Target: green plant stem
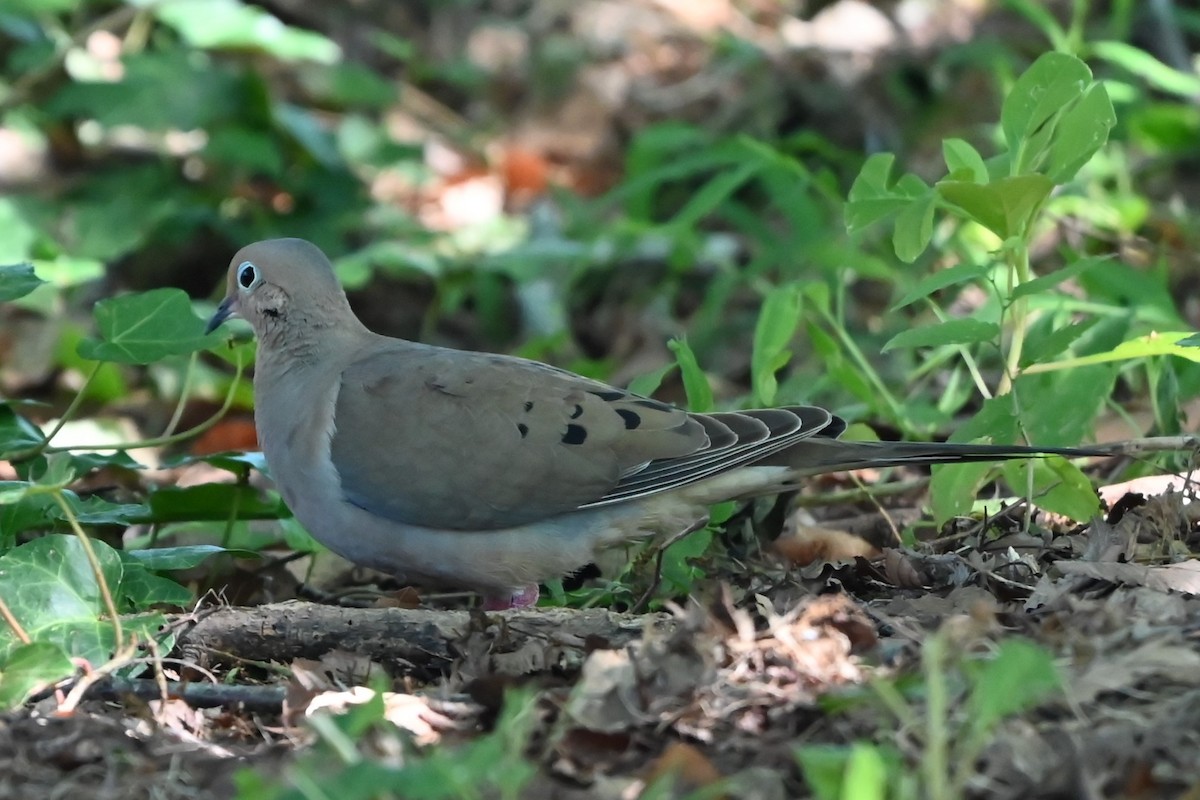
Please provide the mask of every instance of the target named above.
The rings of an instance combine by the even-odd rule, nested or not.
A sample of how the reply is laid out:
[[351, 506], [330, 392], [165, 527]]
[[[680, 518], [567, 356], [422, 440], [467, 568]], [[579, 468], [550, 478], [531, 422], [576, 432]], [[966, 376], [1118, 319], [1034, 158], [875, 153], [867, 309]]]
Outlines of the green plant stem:
[[925, 795], [932, 800], [953, 800], [952, 788], [949, 781], [948, 734], [949, 694], [946, 683], [946, 639], [944, 634], [939, 632], [928, 639], [921, 651], [926, 692], [926, 733], [925, 752], [920, 764], [925, 782]]
[[195, 367], [198, 362], [198, 351], [194, 351], [191, 355], [185, 372], [178, 400], [170, 420], [161, 436], [168, 436], [173, 434], [181, 419], [194, 375]]
[[[969, 349], [964, 345], [958, 345], [957, 350], [967, 369], [979, 393], [986, 399], [992, 399], [992, 394], [981, 374], [977, 363]], [[948, 318], [937, 305], [931, 299], [926, 298], [927, 303], [940, 322], [945, 322]]]
[[207, 420], [181, 433], [128, 443], [107, 444], [87, 446], [55, 447], [45, 447], [41, 449], [47, 453], [98, 450], [112, 450], [123, 451], [166, 446], [189, 439], [210, 429], [220, 421], [232, 406], [236, 394], [236, 390], [244, 371], [244, 364], [239, 354], [237, 359], [236, 372], [221, 408]]
[[901, 406], [894, 396], [889, 392], [877, 373], [870, 364], [856, 344], [848, 335], [843, 327], [826, 311], [817, 306], [820, 313], [850, 356], [856, 363], [863, 374], [873, 386], [888, 408], [889, 412], [894, 420], [902, 424], [905, 418]]
[[[241, 492], [235, 492], [230, 506], [229, 514], [227, 518], [221, 541], [221, 546], [228, 549], [233, 536], [233, 528], [237, 521], [240, 506]], [[239, 475], [239, 479], [235, 485], [240, 489], [243, 485], [242, 475]]]
[[896, 687], [895, 683], [889, 680], [873, 680], [868, 685], [884, 705], [894, 716], [902, 728], [910, 728], [915, 726], [918, 720], [911, 706], [905, 699], [903, 695]]
[[113, 597], [91, 543], [90, 538], [79, 523], [73, 511], [64, 496], [61, 487], [49, 492], [61, 509], [70, 526], [82, 545], [97, 582], [101, 595], [112, 621], [114, 633], [115, 650], [120, 651], [123, 646], [123, 631], [121, 621]]
[[[1019, 297], [1013, 301], [1011, 306], [1012, 320], [1012, 338], [1007, 356], [1005, 369], [996, 393], [999, 397], [1011, 391], [1013, 381], [1019, 372], [1029, 312], [1027, 297]], [[1026, 242], [1022, 241], [1021, 245], [1009, 254], [1010, 281], [1010, 292], [1030, 279], [1029, 249]]]
[[18, 454], [12, 460], [20, 460], [38, 455], [47, 450], [51, 441], [62, 429], [78, 410], [84, 399], [88, 388], [97, 375], [103, 363], [96, 361], [93, 365], [76, 394], [55, 425], [44, 438], [42, 443], [27, 451]]

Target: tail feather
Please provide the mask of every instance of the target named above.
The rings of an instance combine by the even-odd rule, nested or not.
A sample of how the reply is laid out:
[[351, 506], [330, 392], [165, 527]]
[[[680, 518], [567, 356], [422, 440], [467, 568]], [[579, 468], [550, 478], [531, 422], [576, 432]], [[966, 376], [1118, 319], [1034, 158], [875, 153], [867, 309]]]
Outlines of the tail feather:
[[756, 463], [765, 466], [784, 466], [792, 470], [797, 477], [834, 471], [909, 465], [986, 462], [1054, 455], [1075, 458], [1114, 455], [1108, 451], [1096, 448], [1033, 447], [1014, 445], [902, 442], [860, 442], [813, 437], [799, 442]]

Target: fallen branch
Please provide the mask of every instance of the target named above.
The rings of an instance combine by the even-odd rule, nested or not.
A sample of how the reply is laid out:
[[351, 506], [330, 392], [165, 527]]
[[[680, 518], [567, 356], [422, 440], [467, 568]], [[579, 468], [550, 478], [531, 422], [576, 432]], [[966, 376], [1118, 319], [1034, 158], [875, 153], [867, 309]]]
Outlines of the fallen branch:
[[642, 635], [647, 626], [660, 628], [674, 624], [666, 614], [626, 615], [599, 609], [580, 610], [559, 608], [526, 609], [494, 613], [416, 609], [352, 609], [297, 601], [246, 608], [224, 608], [194, 617], [195, 623], [188, 623], [189, 615], [180, 615], [174, 619], [183, 624], [177, 639], [177, 653], [201, 666], [251, 661], [288, 663], [297, 658], [317, 659], [333, 650], [344, 650], [400, 667], [402, 672], [424, 677], [444, 674], [464, 651], [468, 637], [488, 643], [486, 654], [497, 674], [523, 674], [522, 663], [529, 661], [529, 647], [540, 648], [551, 662], [565, 657], [580, 660], [594, 648], [619, 648]]

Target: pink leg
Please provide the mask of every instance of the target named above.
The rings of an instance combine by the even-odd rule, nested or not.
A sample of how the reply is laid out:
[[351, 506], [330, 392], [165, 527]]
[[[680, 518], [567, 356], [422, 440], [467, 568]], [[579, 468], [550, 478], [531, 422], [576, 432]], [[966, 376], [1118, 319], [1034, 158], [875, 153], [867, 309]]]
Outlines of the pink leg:
[[507, 596], [484, 595], [482, 608], [486, 611], [497, 611], [530, 607], [535, 605], [539, 597], [539, 590], [537, 584], [532, 584], [513, 591]]

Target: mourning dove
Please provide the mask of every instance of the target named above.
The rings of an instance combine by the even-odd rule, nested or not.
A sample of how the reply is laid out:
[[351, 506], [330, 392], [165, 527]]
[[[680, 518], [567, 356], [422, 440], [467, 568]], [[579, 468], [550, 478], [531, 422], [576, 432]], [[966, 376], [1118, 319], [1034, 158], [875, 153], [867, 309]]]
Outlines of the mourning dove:
[[683, 531], [704, 523], [710, 504], [794, 489], [802, 478], [824, 472], [867, 467], [1008, 459], [1041, 454], [1088, 455], [1096, 451], [1012, 446], [838, 441], [846, 422], [820, 407], [803, 406], [705, 414], [693, 413], [545, 364], [511, 356], [453, 350], [374, 334], [356, 318], [326, 256], [315, 245], [301, 239], [275, 239], [245, 246], [231, 259], [227, 294], [209, 324], [210, 332], [234, 314], [248, 321], [256, 335], [255, 418], [261, 445], [275, 483], [294, 515], [317, 539], [352, 562], [385, 571], [413, 584], [461, 586], [481, 592], [489, 609], [534, 604], [538, 582], [563, 575], [591, 561], [597, 549], [638, 537]]

